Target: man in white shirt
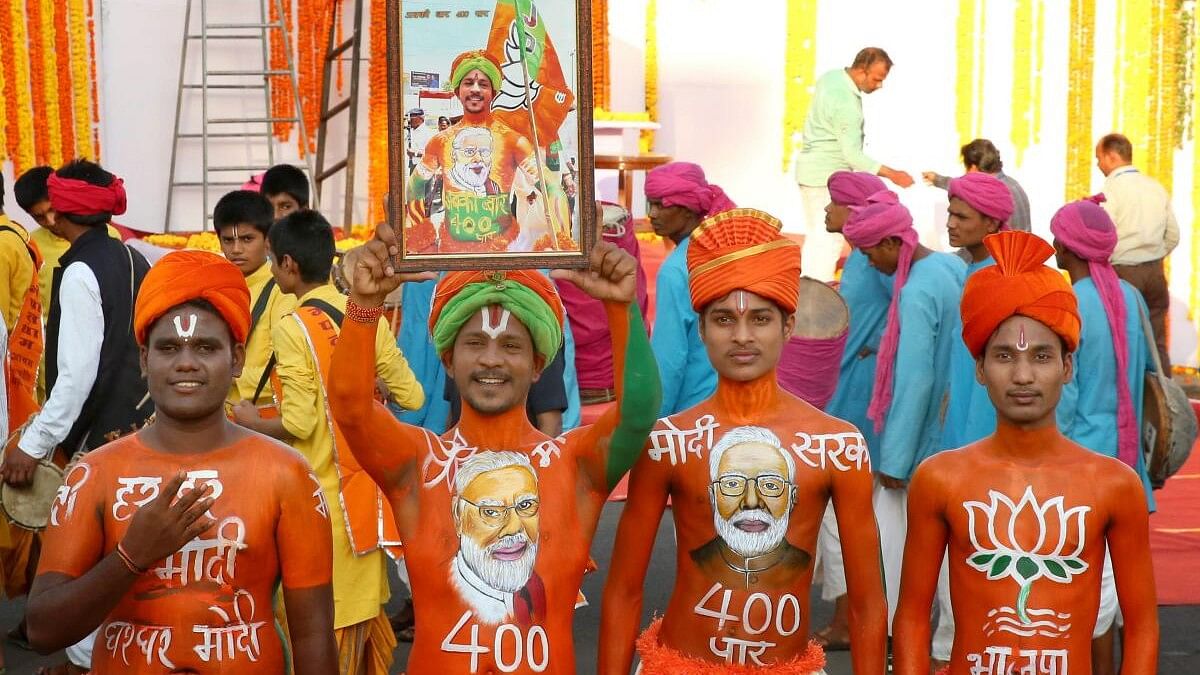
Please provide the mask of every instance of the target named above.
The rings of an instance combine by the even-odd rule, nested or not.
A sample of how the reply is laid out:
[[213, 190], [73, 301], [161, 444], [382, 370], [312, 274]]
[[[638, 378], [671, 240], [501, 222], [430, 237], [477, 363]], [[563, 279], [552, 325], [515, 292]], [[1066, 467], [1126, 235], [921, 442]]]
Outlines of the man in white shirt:
[[1106, 177], [1103, 186], [1103, 194], [1106, 200], [1102, 205], [1116, 225], [1118, 241], [1110, 260], [1119, 277], [1131, 284], [1141, 293], [1147, 305], [1156, 344], [1164, 368], [1169, 372], [1170, 362], [1167, 346], [1166, 318], [1169, 307], [1170, 297], [1163, 261], [1179, 243], [1180, 233], [1167, 190], [1156, 180], [1140, 172], [1132, 164], [1132, 144], [1124, 135], [1113, 133], [1101, 138], [1095, 150], [1098, 167]]
[[[74, 160], [50, 175], [46, 183], [55, 218], [55, 230], [71, 244], [54, 273], [46, 333], [47, 401], [25, 429], [15, 450], [8, 455], [0, 473], [6, 482], [16, 485], [28, 484], [39, 461], [61, 447], [68, 457], [94, 449], [142, 426], [154, 411], [145, 380], [141, 378], [138, 348], [133, 333], [132, 316], [135, 298], [149, 266], [143, 256], [107, 235], [107, 227], [113, 216], [125, 212], [126, 198], [122, 180], [91, 161]], [[70, 662], [64, 672], [85, 672], [90, 669], [93, 635], [65, 651]]]
[[824, 281], [832, 281], [843, 244], [840, 236], [825, 231], [825, 207], [831, 202], [826, 181], [836, 171], [861, 171], [881, 176], [904, 188], [913, 185], [913, 179], [908, 173], [890, 168], [864, 154], [864, 122], [861, 97], [881, 88], [892, 67], [892, 60], [882, 48], [868, 47], [858, 53], [850, 67], [830, 71], [817, 80], [803, 130], [804, 148], [797, 157], [795, 178], [800, 188], [805, 214], [804, 232], [805, 238], [802, 256], [805, 275]]
[[419, 108], [408, 110], [407, 117], [408, 123], [405, 129], [406, 148], [410, 172], [423, 158], [427, 144], [435, 134], [434, 130], [425, 125], [425, 112]]

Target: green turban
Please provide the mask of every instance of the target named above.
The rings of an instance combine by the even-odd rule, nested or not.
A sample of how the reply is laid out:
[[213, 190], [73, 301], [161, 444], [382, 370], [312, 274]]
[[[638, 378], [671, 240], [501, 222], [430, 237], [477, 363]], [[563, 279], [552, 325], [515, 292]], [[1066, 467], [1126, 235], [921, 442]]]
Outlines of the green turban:
[[492, 305], [498, 305], [510, 311], [530, 332], [536, 349], [548, 362], [554, 359], [563, 342], [562, 320], [539, 292], [512, 278], [469, 283], [442, 302], [435, 296], [430, 320], [433, 343], [438, 354], [443, 354], [451, 349], [460, 330], [479, 310]]
[[463, 53], [456, 58], [452, 66], [451, 79], [451, 88], [456, 91], [466, 75], [473, 70], [480, 70], [488, 77], [494, 90], [499, 91], [501, 82], [501, 69], [495, 60], [483, 50], [474, 50]]

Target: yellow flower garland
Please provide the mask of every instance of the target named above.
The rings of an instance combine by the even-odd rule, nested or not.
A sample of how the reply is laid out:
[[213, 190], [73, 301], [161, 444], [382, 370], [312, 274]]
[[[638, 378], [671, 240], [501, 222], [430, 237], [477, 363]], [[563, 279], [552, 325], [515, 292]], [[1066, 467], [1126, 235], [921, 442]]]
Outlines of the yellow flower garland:
[[1093, 143], [1092, 134], [1092, 86], [1094, 63], [1095, 0], [1070, 0], [1070, 31], [1068, 67], [1069, 79], [1067, 95], [1067, 153], [1065, 191], [1066, 200], [1078, 199], [1090, 193], [1091, 164]]
[[975, 97], [976, 15], [976, 0], [959, 0], [959, 7], [956, 25], [956, 127], [961, 145], [967, 143], [974, 137], [973, 128]]
[[1045, 5], [1044, 0], [1037, 0], [1036, 22], [1035, 55], [1036, 62], [1033, 79], [1032, 94], [1032, 116], [1031, 131], [1032, 141], [1034, 145], [1040, 144], [1041, 137], [1040, 135], [1042, 115], [1042, 73], [1044, 66], [1044, 47]]
[[92, 127], [91, 78], [89, 73], [88, 36], [86, 13], [86, 0], [69, 0], [70, 61], [72, 74], [72, 102], [75, 130], [75, 155], [89, 159], [95, 159], [95, 150], [92, 143]]
[[11, 45], [5, 45], [6, 49], [12, 48], [15, 68], [14, 78], [17, 91], [18, 129], [8, 132], [15, 134], [19, 141], [17, 154], [12, 158], [14, 173], [19, 174], [34, 166], [36, 162], [33, 134], [33, 110], [32, 105], [29, 50], [15, 47], [28, 43], [24, 2], [20, 0], [12, 0], [11, 5], [11, 16], [7, 17], [10, 22]]
[[783, 171], [790, 172], [793, 156], [798, 146], [797, 139], [803, 134], [803, 126], [810, 105], [815, 78], [815, 63], [817, 4], [814, 0], [787, 0], [787, 35], [784, 79], [785, 87], [785, 101], [783, 131]]
[[[1192, 317], [1200, 328], [1200, 220], [1200, 198], [1200, 176], [1194, 175], [1200, 165], [1200, 96], [1193, 96], [1192, 121], [1193, 158], [1192, 203], [1194, 216], [1191, 237], [1191, 284], [1189, 305]], [[1192, 52], [1192, 62], [1193, 73], [1200, 73], [1200, 46], [1194, 45]], [[1193, 35], [1200, 36], [1200, 11], [1194, 11]]]
[[1023, 154], [1031, 142], [1033, 68], [1032, 64], [1033, 58], [1032, 48], [1034, 36], [1032, 29], [1034, 0], [1017, 0], [1014, 21], [1013, 44], [1013, 67], [1011, 139], [1016, 151], [1018, 165], [1022, 163]]
[[[657, 47], [657, 13], [656, 0], [648, 0], [646, 10], [646, 38], [644, 88], [645, 86], [645, 108], [650, 121], [657, 121], [658, 115], [658, 70]], [[653, 151], [655, 136], [654, 130], [646, 129], [640, 133], [640, 140], [639, 147], [641, 152], [645, 153]]]
[[39, 125], [45, 125], [48, 142], [47, 154], [49, 165], [57, 167], [63, 164], [62, 141], [59, 123], [58, 73], [56, 48], [54, 40], [54, 9], [53, 0], [34, 0], [40, 2], [39, 23], [40, 31], [32, 38], [41, 42], [43, 59], [41, 67], [45, 100], [44, 118], [39, 121]]

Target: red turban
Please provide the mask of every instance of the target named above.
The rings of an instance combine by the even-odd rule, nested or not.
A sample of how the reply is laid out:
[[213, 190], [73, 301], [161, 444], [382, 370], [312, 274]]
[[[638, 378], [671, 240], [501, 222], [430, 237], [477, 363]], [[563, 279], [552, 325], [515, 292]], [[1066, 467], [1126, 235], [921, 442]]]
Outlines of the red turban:
[[798, 301], [800, 270], [800, 252], [798, 244], [780, 234], [781, 224], [776, 218], [755, 209], [736, 208], [706, 219], [691, 235], [687, 256], [690, 292], [693, 308], [697, 311], [736, 290], [744, 290], [773, 301], [789, 314], [794, 312]]
[[666, 207], [680, 206], [703, 217], [707, 217], [734, 208], [735, 204], [727, 197], [721, 188], [707, 182], [703, 169], [698, 165], [686, 162], [672, 162], [656, 168], [647, 173], [645, 185], [645, 193], [648, 199], [659, 201]]
[[109, 213], [113, 215], [120, 215], [126, 212], [126, 195], [121, 178], [115, 176], [109, 186], [98, 186], [83, 180], [59, 177], [56, 172], [47, 178], [47, 189], [52, 208], [58, 213], [87, 216]]
[[1061, 273], [1043, 264], [1055, 252], [1049, 244], [1033, 234], [1017, 231], [1007, 231], [986, 236], [983, 242], [997, 263], [971, 274], [966, 283], [961, 303], [964, 342], [974, 357], [979, 358], [999, 325], [1014, 315], [1026, 316], [1044, 324], [1063, 339], [1069, 351], [1074, 351], [1079, 342], [1080, 322], [1076, 298], [1069, 284]]
[[887, 187], [880, 178], [872, 174], [863, 172], [837, 171], [828, 178], [827, 185], [831, 199], [834, 203], [844, 206], [866, 206], [868, 198], [875, 193], [887, 191]]
[[170, 253], [159, 260], [146, 275], [139, 291], [134, 314], [134, 328], [137, 342], [145, 346], [151, 326], [171, 309], [189, 301], [202, 299], [213, 305], [227, 324], [235, 342], [244, 343], [248, 335], [251, 317], [250, 306], [250, 293], [243, 275], [235, 265], [219, 255], [204, 251], [185, 250]]
[[996, 220], [1005, 228], [1014, 211], [1014, 204], [1011, 192], [1005, 184], [993, 175], [981, 172], [972, 172], [950, 180], [947, 189], [950, 198], [958, 197], [981, 214]]

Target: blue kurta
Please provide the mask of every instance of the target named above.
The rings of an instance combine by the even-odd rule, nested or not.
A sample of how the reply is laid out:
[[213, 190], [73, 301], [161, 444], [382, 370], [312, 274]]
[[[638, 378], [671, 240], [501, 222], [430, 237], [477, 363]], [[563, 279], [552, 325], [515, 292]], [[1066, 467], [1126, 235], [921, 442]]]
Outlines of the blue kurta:
[[[1056, 413], [1060, 432], [1073, 441], [1103, 455], [1116, 458], [1118, 453], [1117, 418], [1118, 395], [1116, 387], [1117, 367], [1112, 335], [1106, 314], [1097, 289], [1091, 278], [1087, 277], [1073, 284], [1082, 320], [1080, 342], [1075, 354], [1072, 380], [1065, 387]], [[1126, 310], [1125, 327], [1129, 352], [1125, 376], [1129, 386], [1140, 438], [1145, 373], [1154, 366], [1150, 350], [1154, 348], [1145, 338], [1138, 310], [1147, 311], [1142, 295], [1124, 281], [1120, 281]], [[1150, 510], [1154, 511], [1155, 503], [1142, 453], [1139, 446], [1137, 470], [1145, 489]]]
[[849, 313], [849, 325], [846, 345], [840, 368], [837, 388], [826, 409], [827, 413], [851, 423], [859, 429], [873, 454], [878, 451], [878, 438], [874, 431], [874, 424], [867, 419], [867, 412], [873, 388], [877, 355], [892, 295], [893, 278], [880, 273], [871, 266], [864, 254], [854, 248], [845, 262], [838, 291], [847, 305]]
[[717, 377], [699, 334], [698, 316], [691, 306], [686, 259], [690, 237], [684, 239], [666, 258], [657, 274], [655, 295], [656, 301], [655, 318], [651, 341], [652, 349], [659, 368], [663, 395], [660, 416], [665, 417], [689, 408], [711, 396], [716, 388]]
[[899, 308], [900, 331], [893, 386], [893, 397], [879, 445], [878, 463], [874, 452], [871, 460], [878, 473], [907, 481], [920, 462], [940, 449], [945, 399], [949, 386], [949, 368], [952, 346], [961, 340], [961, 322], [959, 306], [967, 265], [954, 254], [933, 252], [913, 264], [907, 281], [900, 291]]
[[[450, 402], [436, 392], [444, 392], [446, 375], [445, 369], [433, 345], [427, 324], [437, 280], [405, 283], [402, 292], [402, 310], [406, 319], [402, 323], [398, 338], [398, 344], [418, 381], [427, 393], [423, 407], [410, 411], [388, 404], [394, 415], [402, 422], [426, 428], [439, 435], [445, 432], [450, 410]], [[564, 384], [568, 406], [563, 413], [563, 433], [579, 426], [582, 418], [574, 356], [574, 342], [568, 321], [564, 315]]]
[[[950, 383], [948, 405], [942, 440], [940, 449], [950, 449], [964, 446], [991, 435], [996, 430], [996, 413], [985, 386], [979, 383], [976, 377], [976, 361], [961, 338], [961, 323], [952, 348], [950, 371]], [[990, 256], [982, 261], [969, 264], [966, 273], [967, 279], [977, 271], [996, 264]]]

